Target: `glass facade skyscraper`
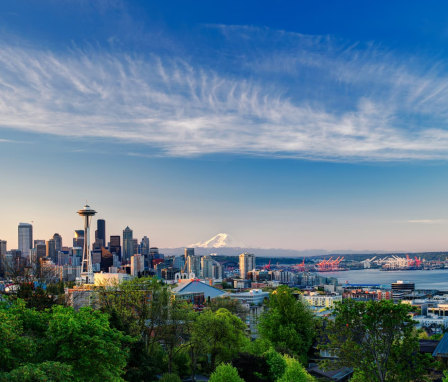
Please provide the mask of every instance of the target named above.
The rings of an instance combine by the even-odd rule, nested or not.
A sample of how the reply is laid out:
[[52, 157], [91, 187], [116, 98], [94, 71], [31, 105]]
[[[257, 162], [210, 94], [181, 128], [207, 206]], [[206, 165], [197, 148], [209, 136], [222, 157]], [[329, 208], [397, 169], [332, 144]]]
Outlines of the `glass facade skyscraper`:
[[98, 219], [97, 221], [96, 240], [101, 240], [101, 245], [105, 247], [107, 243], [106, 242], [106, 227], [105, 220], [103, 219]]
[[122, 252], [123, 254], [122, 259], [124, 262], [129, 263], [131, 257], [134, 253], [133, 231], [127, 226], [123, 231], [123, 245]]
[[55, 248], [56, 254], [60, 251], [62, 250], [62, 236], [57, 233], [56, 232], [53, 236], [53, 239], [55, 243]]
[[33, 245], [33, 228], [31, 224], [27, 223], [20, 223], [18, 227], [18, 243], [19, 249], [21, 252], [22, 257], [30, 258], [32, 245]]

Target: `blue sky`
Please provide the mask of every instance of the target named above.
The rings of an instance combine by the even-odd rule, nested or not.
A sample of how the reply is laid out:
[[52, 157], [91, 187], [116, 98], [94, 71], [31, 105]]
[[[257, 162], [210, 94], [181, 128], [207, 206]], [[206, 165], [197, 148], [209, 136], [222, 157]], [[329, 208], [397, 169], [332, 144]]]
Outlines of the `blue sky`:
[[73, 230], [81, 225], [75, 212], [87, 199], [107, 221], [107, 234], [118, 234], [128, 224], [138, 236], [149, 235], [153, 244], [162, 247], [184, 246], [226, 231], [238, 242], [251, 246], [303, 249], [318, 248], [334, 250], [445, 250], [448, 219], [446, 210], [448, 142], [447, 4], [435, 1], [423, 7], [420, 2], [230, 1], [165, 2], [105, 0], [23, 1], [17, 0], [0, 3], [0, 160], [2, 172], [0, 238], [8, 240], [9, 247], [16, 246], [17, 222], [34, 220], [36, 238], [46, 239], [58, 231], [70, 245]]

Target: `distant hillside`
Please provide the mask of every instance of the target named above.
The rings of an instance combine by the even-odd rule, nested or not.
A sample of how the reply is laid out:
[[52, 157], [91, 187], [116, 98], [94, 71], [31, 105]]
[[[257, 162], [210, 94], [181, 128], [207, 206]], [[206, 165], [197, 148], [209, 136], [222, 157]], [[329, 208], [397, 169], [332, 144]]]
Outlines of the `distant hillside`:
[[[206, 255], [214, 253], [221, 256], [237, 256], [240, 254], [245, 252], [254, 254], [259, 257], [290, 258], [295, 258], [315, 256], [320, 256], [336, 254], [350, 255], [351, 254], [363, 254], [367, 255], [383, 253], [387, 253], [388, 252], [372, 251], [357, 251], [345, 250], [331, 251], [320, 249], [300, 250], [278, 249], [273, 248], [269, 249], [259, 248], [233, 247], [221, 247], [217, 248], [209, 247], [195, 247], [195, 255]], [[160, 252], [166, 255], [180, 255], [184, 253], [184, 247], [180, 248], [161, 248]]]

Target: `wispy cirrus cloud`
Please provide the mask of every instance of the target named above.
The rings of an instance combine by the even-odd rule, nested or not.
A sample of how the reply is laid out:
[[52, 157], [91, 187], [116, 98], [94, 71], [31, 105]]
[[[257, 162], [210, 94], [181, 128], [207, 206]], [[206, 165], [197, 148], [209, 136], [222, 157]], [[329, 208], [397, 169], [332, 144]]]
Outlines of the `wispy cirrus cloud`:
[[409, 223], [416, 224], [446, 224], [448, 221], [447, 219], [412, 219], [414, 220], [410, 220], [406, 221]]
[[[166, 58], [156, 54], [129, 54], [103, 49], [78, 49], [62, 52], [26, 48], [0, 42], [0, 126], [34, 132], [64, 136], [106, 138], [156, 147], [163, 156], [192, 156], [221, 153], [348, 161], [371, 160], [448, 159], [448, 131], [447, 127], [448, 77], [441, 63], [426, 64], [373, 47], [342, 44], [325, 37], [306, 36], [253, 28], [219, 26], [220, 31], [229, 42], [229, 49], [235, 52], [234, 61], [240, 63], [232, 72], [202, 64], [200, 59]], [[236, 42], [251, 45], [251, 41], [258, 41], [259, 47], [239, 56]]]

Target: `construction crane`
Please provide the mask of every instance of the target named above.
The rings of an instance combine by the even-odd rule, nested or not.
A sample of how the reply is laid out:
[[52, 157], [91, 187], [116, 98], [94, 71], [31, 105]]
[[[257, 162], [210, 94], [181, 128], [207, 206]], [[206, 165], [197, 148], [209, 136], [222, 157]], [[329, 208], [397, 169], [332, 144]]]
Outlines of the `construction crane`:
[[333, 257], [331, 257], [327, 260], [323, 260], [317, 264], [318, 268], [318, 271], [321, 272], [337, 271], [341, 268], [339, 268], [339, 264], [343, 261], [344, 257], [339, 257], [332, 261]]

